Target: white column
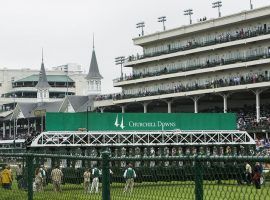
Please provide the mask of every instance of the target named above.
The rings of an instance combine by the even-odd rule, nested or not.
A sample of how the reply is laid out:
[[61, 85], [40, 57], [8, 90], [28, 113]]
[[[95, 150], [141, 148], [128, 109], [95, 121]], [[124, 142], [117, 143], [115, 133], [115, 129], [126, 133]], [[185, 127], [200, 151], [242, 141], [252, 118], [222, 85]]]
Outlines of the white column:
[[36, 118], [34, 121], [34, 129], [36, 132], [36, 126], [37, 128], [36, 122]]
[[201, 96], [196, 96], [192, 97], [192, 98], [194, 102], [194, 113], [198, 113], [198, 101], [200, 97]]
[[194, 113], [198, 113], [198, 100], [194, 100]]
[[100, 108], [100, 112], [103, 113], [104, 113], [104, 108]]
[[224, 109], [224, 113], [227, 113], [227, 101], [228, 95], [224, 94], [223, 97]]
[[125, 106], [121, 106], [122, 112], [123, 113], [125, 113]]
[[41, 115], [41, 131], [39, 132], [43, 132], [44, 128], [43, 119], [43, 115]]
[[12, 138], [13, 140], [16, 132], [16, 121], [17, 120], [13, 119], [13, 129]]
[[28, 131], [27, 131], [29, 135], [30, 131], [30, 126], [29, 119], [27, 119], [27, 127]]
[[256, 90], [255, 92], [256, 98], [256, 121], [259, 122], [260, 120], [260, 95], [261, 91], [260, 90]]
[[167, 102], [168, 106], [168, 113], [171, 113], [171, 106], [172, 102], [170, 101]]
[[147, 113], [147, 107], [148, 103], [143, 103], [144, 111], [144, 113]]
[[230, 93], [218, 93], [218, 95], [220, 95], [223, 99], [223, 112], [226, 113], [227, 113], [228, 108], [227, 104], [227, 100], [230, 95]]
[[11, 137], [11, 127], [12, 129], [11, 124], [11, 120], [9, 123], [9, 137]]
[[18, 129], [17, 124], [17, 119], [15, 119], [15, 133], [14, 131], [15, 137], [14, 137], [16, 140], [17, 132], [17, 127]]
[[3, 137], [5, 137], [6, 128], [5, 123], [4, 121], [3, 123]]

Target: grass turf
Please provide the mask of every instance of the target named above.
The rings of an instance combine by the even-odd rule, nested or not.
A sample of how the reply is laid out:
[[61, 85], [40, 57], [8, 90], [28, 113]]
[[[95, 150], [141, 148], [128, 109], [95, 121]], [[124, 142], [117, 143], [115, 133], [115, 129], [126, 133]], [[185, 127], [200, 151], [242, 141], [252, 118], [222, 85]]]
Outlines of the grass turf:
[[[180, 199], [187, 200], [195, 200], [194, 191], [194, 184], [191, 182], [160, 182], [156, 183], [136, 183], [132, 194], [123, 194], [124, 183], [113, 183], [111, 187], [111, 200], [127, 200], [131, 199], [136, 200], [176, 200]], [[235, 181], [230, 181], [219, 185], [213, 182], [204, 182], [204, 200], [210, 200], [270, 200], [270, 185], [266, 184], [260, 190], [256, 190], [254, 186], [241, 185], [237, 185]], [[68, 184], [62, 185], [62, 192], [57, 193], [53, 191], [52, 185], [50, 183], [43, 192], [34, 192], [34, 200], [88, 200], [86, 199], [98, 200], [102, 199], [101, 188], [99, 194], [85, 194], [82, 185]], [[14, 183], [11, 190], [0, 189], [0, 200], [27, 200], [27, 192], [18, 189], [15, 183]]]

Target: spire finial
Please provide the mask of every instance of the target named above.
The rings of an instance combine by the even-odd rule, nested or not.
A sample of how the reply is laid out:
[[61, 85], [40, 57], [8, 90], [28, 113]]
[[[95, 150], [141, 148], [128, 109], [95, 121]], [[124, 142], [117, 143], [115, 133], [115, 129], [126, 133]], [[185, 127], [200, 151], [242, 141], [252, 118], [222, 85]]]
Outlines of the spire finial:
[[42, 49], [42, 64], [43, 62], [43, 47]]
[[95, 48], [94, 43], [94, 32], [93, 35], [93, 50]]

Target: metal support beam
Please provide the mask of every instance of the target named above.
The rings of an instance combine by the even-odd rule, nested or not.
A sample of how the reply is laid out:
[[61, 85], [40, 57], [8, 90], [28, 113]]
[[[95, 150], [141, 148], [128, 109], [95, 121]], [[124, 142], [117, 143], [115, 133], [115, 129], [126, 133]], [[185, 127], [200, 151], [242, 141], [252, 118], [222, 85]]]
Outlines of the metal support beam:
[[109, 159], [110, 155], [109, 152], [103, 152], [102, 155], [102, 176], [103, 174], [102, 183], [103, 187], [102, 188], [102, 199], [104, 200], [108, 200], [112, 199], [110, 197], [110, 174], [109, 163]]
[[28, 185], [27, 183], [28, 195], [28, 200], [33, 200], [33, 180], [34, 168], [33, 163], [34, 157], [31, 155], [26, 158], [27, 174], [27, 181]]
[[60, 131], [44, 132], [37, 136], [33, 142], [32, 141], [31, 147], [68, 147], [66, 146], [75, 147], [88, 146], [92, 147], [101, 146], [99, 147], [120, 146], [155, 146], [157, 145], [162, 146], [173, 145], [177, 146], [188, 145], [220, 145], [224, 144], [229, 145], [234, 145], [255, 144], [254, 140], [247, 132], [243, 131], [197, 131], [185, 131], [175, 130], [173, 131], [150, 131], [144, 132], [140, 131], [136, 132], [135, 131], [127, 132], [121, 131], [117, 132], [113, 131], [97, 132], [99, 131], [79, 132], [75, 131], [67, 132], [69, 131], [62, 132]]

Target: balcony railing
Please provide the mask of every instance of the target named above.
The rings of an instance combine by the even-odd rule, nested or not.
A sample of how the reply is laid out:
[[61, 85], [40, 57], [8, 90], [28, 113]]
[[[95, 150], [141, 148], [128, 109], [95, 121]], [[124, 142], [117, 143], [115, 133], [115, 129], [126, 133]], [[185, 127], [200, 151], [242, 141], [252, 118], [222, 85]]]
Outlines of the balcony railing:
[[168, 74], [172, 74], [174, 73], [185, 72], [200, 69], [202, 69], [220, 66], [221, 65], [226, 65], [233, 64], [239, 62], [245, 62], [252, 61], [260, 59], [265, 59], [270, 57], [270, 55], [265, 53], [261, 53], [263, 54], [254, 55], [243, 57], [228, 59], [224, 59], [222, 58], [218, 61], [214, 61], [210, 62], [209, 59], [205, 64], [195, 65], [191, 65], [184, 68], [185, 67], [180, 67], [177, 69], [168, 70], [166, 67], [162, 70], [150, 73], [150, 72], [143, 74], [135, 74], [121, 78], [113, 79], [114, 83], [122, 82], [123, 81], [132, 80], [150, 77], [158, 76]]
[[100, 95], [96, 96], [95, 100], [97, 101], [108, 100], [112, 100], [117, 99], [117, 97], [122, 95], [122, 93], [114, 93], [112, 94]]
[[176, 85], [170, 88], [162, 89], [158, 89], [153, 91], [149, 91], [139, 92], [135, 94], [129, 94], [121, 93], [109, 95], [106, 95], [106, 97], [100, 96], [99, 95], [96, 99], [97, 101], [107, 99], [119, 100], [123, 99], [136, 98], [149, 96], [153, 96], [167, 94], [184, 92], [188, 92], [190, 91], [207, 89], [224, 87], [240, 85], [250, 84], [254, 83], [267, 82], [270, 80], [270, 75], [269, 77], [262, 74], [258, 74], [254, 73], [254, 74], [244, 77], [245, 76], [234, 76], [226, 79], [210, 80], [204, 83], [199, 85], [198, 83], [193, 83], [192, 86], [186, 85], [186, 86], [179, 84], [181, 85]]
[[[16, 95], [16, 98], [26, 99], [29, 98], [37, 98], [37, 93], [35, 92], [18, 92], [14, 93], [7, 93], [1, 95], [1, 98], [12, 99], [14, 99], [14, 94]], [[64, 91], [62, 92], [49, 92], [49, 97], [52, 98], [61, 98], [65, 97], [66, 93]], [[75, 95], [75, 92], [68, 91], [68, 95]]]
[[210, 46], [212, 45], [224, 43], [238, 40], [250, 38], [262, 35], [270, 34], [270, 30], [268, 27], [268, 30], [263, 28], [264, 27], [259, 27], [256, 31], [252, 31], [248, 30], [249, 31], [243, 31], [243, 29], [236, 31], [234, 35], [232, 34], [222, 34], [217, 38], [216, 36], [215, 39], [204, 42], [189, 41], [186, 45], [176, 48], [170, 48], [166, 50], [158, 52], [147, 54], [141, 55], [137, 54], [137, 56], [132, 55], [127, 57], [127, 62], [135, 61], [138, 60], [146, 58], [153, 57], [176, 52], [189, 50], [202, 47]]
[[[35, 88], [36, 84], [16, 84], [18, 83], [12, 85], [13, 88], [19, 88], [30, 87]], [[49, 85], [53, 88], [66, 88], [67, 86], [63, 84], [53, 84], [49, 83]], [[69, 84], [68, 87], [71, 88], [75, 88], [75, 83], [71, 83], [73, 84]]]

